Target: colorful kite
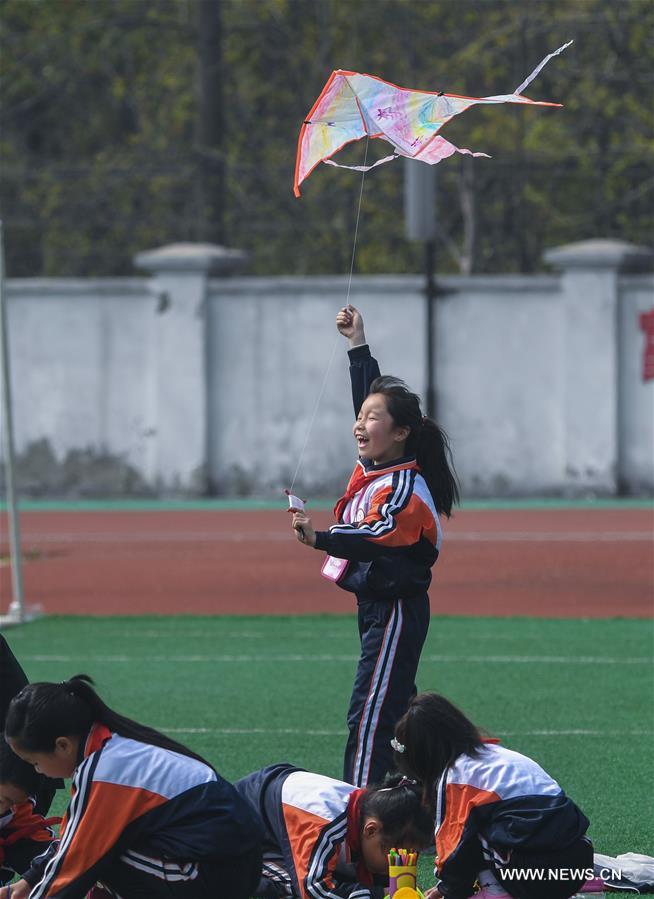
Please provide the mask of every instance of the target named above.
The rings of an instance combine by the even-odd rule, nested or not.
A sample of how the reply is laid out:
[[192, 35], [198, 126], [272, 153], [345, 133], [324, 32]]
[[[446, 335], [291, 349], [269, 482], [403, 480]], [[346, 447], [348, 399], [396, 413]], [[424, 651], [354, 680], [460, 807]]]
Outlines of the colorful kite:
[[[572, 40], [547, 56], [512, 94], [478, 98], [413, 90], [396, 86], [375, 76], [340, 70], [333, 71], [302, 127], [299, 137], [294, 184], [295, 197], [300, 197], [300, 185], [321, 161], [339, 167], [365, 171], [402, 156], [434, 164], [456, 152], [476, 156], [489, 156], [487, 154], [459, 148], [439, 136], [439, 132], [448, 121], [473, 105], [511, 103], [545, 106], [562, 106], [557, 103], [529, 100], [521, 94], [550, 59], [569, 47]], [[394, 153], [368, 166], [344, 166], [332, 161], [331, 157], [347, 144], [365, 137], [386, 139], [394, 148]]]

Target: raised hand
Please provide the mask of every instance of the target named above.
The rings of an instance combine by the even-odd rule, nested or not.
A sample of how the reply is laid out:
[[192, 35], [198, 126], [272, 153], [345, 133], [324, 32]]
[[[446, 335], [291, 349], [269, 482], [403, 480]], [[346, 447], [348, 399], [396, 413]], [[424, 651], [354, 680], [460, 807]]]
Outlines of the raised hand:
[[339, 332], [349, 340], [351, 347], [362, 345], [366, 343], [363, 320], [361, 313], [351, 304], [340, 309], [336, 318], [336, 325]]

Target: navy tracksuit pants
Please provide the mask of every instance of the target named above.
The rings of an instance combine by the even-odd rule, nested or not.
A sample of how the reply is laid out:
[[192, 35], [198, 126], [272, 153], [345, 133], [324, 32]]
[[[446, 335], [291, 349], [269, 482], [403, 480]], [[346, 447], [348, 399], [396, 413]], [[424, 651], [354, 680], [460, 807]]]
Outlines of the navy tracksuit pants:
[[[582, 836], [567, 848], [549, 852], [533, 852], [521, 850], [513, 850], [510, 861], [502, 871], [491, 865], [497, 880], [514, 899], [569, 899], [575, 895], [585, 881], [585, 876], [576, 876], [580, 871], [593, 869], [594, 852], [592, 843], [588, 837]], [[558, 881], [553, 878], [541, 881], [535, 877], [522, 879], [511, 879], [506, 869], [526, 871], [543, 870], [558, 870]]]
[[430, 612], [427, 592], [406, 599], [384, 600], [358, 600], [358, 620], [361, 649], [347, 720], [349, 732], [344, 761], [344, 781], [361, 787], [380, 782], [386, 773], [393, 768], [391, 740], [396, 722], [406, 711], [409, 701], [416, 692], [415, 679], [421, 652], [428, 631]]
[[[206, 860], [198, 863], [176, 864], [169, 860], [157, 859], [127, 851], [132, 858], [130, 865], [118, 857], [113, 863], [110, 874], [106, 875], [103, 884], [92, 889], [89, 895], [91, 899], [214, 899], [219, 896], [231, 899], [248, 899], [253, 895], [260, 877], [262, 853], [258, 846], [238, 856], [226, 857], [221, 860]], [[141, 860], [138, 868], [133, 865], [139, 856]]]
[[251, 894], [259, 899], [276, 899], [301, 895], [301, 887], [297, 880], [293, 855], [288, 837], [283, 813], [282, 788], [287, 777], [293, 772], [303, 770], [286, 763], [278, 763], [254, 772], [234, 783], [236, 790], [253, 808], [264, 823], [263, 850], [263, 861], [259, 883]]

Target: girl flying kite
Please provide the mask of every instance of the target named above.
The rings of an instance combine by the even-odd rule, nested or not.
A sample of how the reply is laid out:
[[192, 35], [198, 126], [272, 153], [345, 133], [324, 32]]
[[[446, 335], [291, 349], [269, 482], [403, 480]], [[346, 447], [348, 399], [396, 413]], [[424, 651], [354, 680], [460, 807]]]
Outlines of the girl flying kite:
[[361, 650], [348, 716], [349, 735], [344, 758], [344, 780], [357, 786], [380, 781], [392, 765], [391, 739], [395, 722], [405, 711], [416, 690], [414, 681], [430, 618], [428, 590], [432, 567], [439, 554], [442, 537], [439, 516], [450, 516], [453, 504], [458, 501], [458, 486], [450, 460], [448, 440], [436, 423], [422, 414], [418, 397], [398, 378], [382, 376], [366, 342], [362, 315], [350, 304], [339, 311], [336, 320], [338, 331], [349, 340], [350, 373], [355, 416], [353, 431], [359, 456], [345, 493], [335, 507], [337, 523], [327, 531], [316, 531], [305, 511], [294, 511], [292, 525], [300, 542], [328, 554], [322, 573], [357, 596]]

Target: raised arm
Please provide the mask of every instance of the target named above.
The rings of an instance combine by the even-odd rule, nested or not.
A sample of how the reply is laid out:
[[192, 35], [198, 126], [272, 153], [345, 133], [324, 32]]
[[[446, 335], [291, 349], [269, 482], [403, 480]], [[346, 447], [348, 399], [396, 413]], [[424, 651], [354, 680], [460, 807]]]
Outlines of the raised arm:
[[355, 307], [349, 305], [340, 310], [336, 319], [336, 324], [339, 332], [348, 339], [349, 347], [348, 352], [350, 359], [350, 374], [354, 412], [356, 417], [369, 391], [371, 383], [380, 375], [378, 363], [371, 355], [366, 340], [362, 315]]

